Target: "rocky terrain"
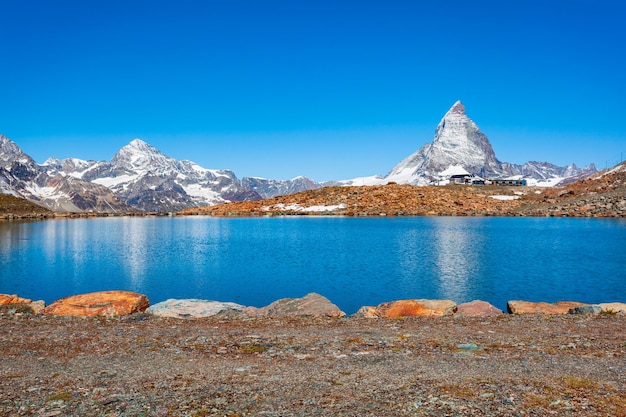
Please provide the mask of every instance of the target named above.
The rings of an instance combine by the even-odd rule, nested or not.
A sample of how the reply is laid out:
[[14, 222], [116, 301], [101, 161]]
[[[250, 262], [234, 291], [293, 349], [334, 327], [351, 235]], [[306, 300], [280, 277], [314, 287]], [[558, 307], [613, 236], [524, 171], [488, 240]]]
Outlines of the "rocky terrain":
[[536, 187], [468, 186], [463, 185], [449, 186], [416, 186], [392, 183], [385, 185], [349, 187], [329, 187], [259, 201], [235, 203], [185, 210], [181, 214], [204, 214], [218, 216], [316, 215], [377, 216], [413, 216], [430, 215], [461, 216], [548, 216], [571, 217], [626, 217], [626, 162], [609, 170], [565, 186], [540, 188]]
[[600, 217], [626, 217], [626, 161], [612, 168], [562, 187], [543, 190], [544, 201], [539, 204], [531, 205], [522, 208], [519, 212], [523, 214], [538, 216]]
[[348, 318], [326, 298], [313, 292], [301, 298], [281, 299], [261, 308], [204, 300], [169, 300], [150, 306], [146, 295], [125, 291], [103, 291], [66, 297], [48, 305], [14, 295], [0, 294], [0, 327], [3, 331], [0, 347], [0, 414], [15, 416], [299, 416], [322, 415], [357, 416], [454, 416], [550, 415], [573, 416], [624, 415], [626, 411], [626, 341], [623, 331], [626, 309], [625, 303], [590, 305], [574, 302], [542, 303], [509, 300], [509, 315], [480, 300], [458, 305], [448, 300], [400, 300], [364, 307]]
[[308, 416], [319, 415], [350, 416], [615, 416], [626, 415], [626, 340], [623, 332], [625, 320], [623, 315], [502, 315], [491, 317], [413, 317], [401, 319], [219, 318], [188, 320], [165, 318], [139, 313], [119, 318], [84, 318], [32, 315], [6, 311], [0, 318], [3, 333], [0, 348], [0, 414], [10, 416]]

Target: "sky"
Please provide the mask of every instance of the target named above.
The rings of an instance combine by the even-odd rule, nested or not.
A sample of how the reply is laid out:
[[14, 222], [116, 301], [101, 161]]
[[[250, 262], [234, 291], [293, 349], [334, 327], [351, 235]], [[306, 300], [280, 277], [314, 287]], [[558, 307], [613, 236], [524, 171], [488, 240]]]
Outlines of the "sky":
[[601, 170], [626, 158], [626, 3], [620, 0], [430, 1], [275, 0], [137, 1], [0, 0], [0, 131], [41, 164], [49, 157], [110, 160], [121, 147], [138, 137], [174, 158], [191, 160], [206, 168], [233, 170], [238, 177], [253, 176], [285, 180], [301, 175], [320, 181], [346, 179], [389, 172], [400, 161], [433, 139], [437, 124], [452, 104], [461, 99], [469, 116], [488, 137], [499, 160], [509, 162], [545, 161], [559, 165], [595, 163]]

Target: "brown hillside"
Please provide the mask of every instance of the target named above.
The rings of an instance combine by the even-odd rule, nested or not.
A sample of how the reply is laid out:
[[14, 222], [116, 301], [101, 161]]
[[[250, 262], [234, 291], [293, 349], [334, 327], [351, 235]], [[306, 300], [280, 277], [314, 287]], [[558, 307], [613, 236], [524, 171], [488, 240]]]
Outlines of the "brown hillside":
[[592, 217], [626, 217], [626, 162], [609, 169], [602, 171], [594, 175], [563, 187], [548, 189], [544, 189], [544, 203], [526, 207], [522, 210], [523, 214], [540, 216], [544, 215], [559, 216]]
[[[525, 188], [517, 187], [481, 187], [461, 186], [423, 187], [393, 184], [376, 186], [340, 187], [328, 187], [259, 201], [231, 203], [215, 206], [196, 208], [183, 211], [181, 214], [203, 214], [219, 216], [245, 216], [321, 214], [356, 216], [401, 216], [446, 215], [472, 216], [477, 215], [493, 215], [497, 216], [514, 215], [520, 206], [540, 200], [537, 195]], [[506, 196], [517, 200], [502, 200], [491, 198], [491, 196]]]
[[[532, 187], [460, 186], [429, 187], [391, 184], [377, 186], [329, 187], [259, 201], [230, 203], [214, 206], [184, 210], [180, 214], [200, 214], [218, 216], [326, 215], [365, 216], [413, 216], [432, 215], [455, 216], [545, 216], [568, 217], [626, 217], [626, 162], [613, 168], [563, 187], [541, 188]], [[502, 197], [513, 199], [505, 201]]]
[[40, 217], [53, 214], [53, 212], [48, 209], [35, 204], [27, 200], [9, 195], [0, 194], [0, 218], [13, 217]]

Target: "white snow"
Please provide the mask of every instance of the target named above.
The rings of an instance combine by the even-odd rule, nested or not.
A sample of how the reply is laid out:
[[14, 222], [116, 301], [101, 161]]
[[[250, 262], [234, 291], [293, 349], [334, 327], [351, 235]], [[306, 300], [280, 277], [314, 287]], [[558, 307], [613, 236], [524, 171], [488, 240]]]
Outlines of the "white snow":
[[62, 197], [69, 197], [64, 193], [58, 191], [56, 187], [41, 187], [35, 184], [36, 183], [31, 183], [25, 188], [28, 192], [37, 197], [43, 199], [58, 199]]
[[519, 196], [515, 195], [516, 196], [502, 195], [493, 195], [488, 197], [498, 200], [505, 200], [503, 201], [510, 200], [515, 200], [520, 198]]
[[217, 192], [216, 192], [204, 187], [200, 184], [190, 184], [182, 187], [188, 195], [192, 197], [201, 199], [207, 202], [207, 203], [216, 204], [224, 201]]
[[532, 179], [527, 179], [527, 186], [546, 187], [553, 187], [565, 179], [564, 177], [555, 177], [546, 179], [542, 180]]
[[470, 175], [470, 173], [464, 169], [462, 165], [450, 165], [447, 169], [439, 173], [439, 176], [445, 177], [449, 177], [455, 175]]
[[389, 182], [379, 175], [373, 175], [375, 176], [360, 177], [352, 179], [337, 181], [343, 186], [369, 186], [385, 184]]
[[110, 188], [118, 186], [122, 184], [129, 183], [138, 179], [140, 175], [122, 175], [115, 177], [109, 177], [97, 178], [91, 182]]

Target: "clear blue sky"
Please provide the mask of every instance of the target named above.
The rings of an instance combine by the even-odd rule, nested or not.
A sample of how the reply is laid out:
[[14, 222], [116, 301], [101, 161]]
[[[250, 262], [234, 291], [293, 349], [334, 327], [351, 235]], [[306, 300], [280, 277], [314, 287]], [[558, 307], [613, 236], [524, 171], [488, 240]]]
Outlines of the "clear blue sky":
[[618, 163], [626, 149], [626, 2], [620, 0], [518, 1], [409, 1], [274, 0], [136, 1], [0, 0], [0, 130], [40, 163], [49, 156], [109, 160], [119, 148], [138, 137], [176, 158], [192, 160], [207, 168], [232, 169], [237, 175], [287, 179], [303, 174], [319, 181], [387, 173], [394, 165], [432, 139], [437, 123], [457, 99], [465, 104], [467, 112], [489, 138], [500, 160], [517, 163], [535, 160], [582, 166], [595, 161], [599, 168]]

